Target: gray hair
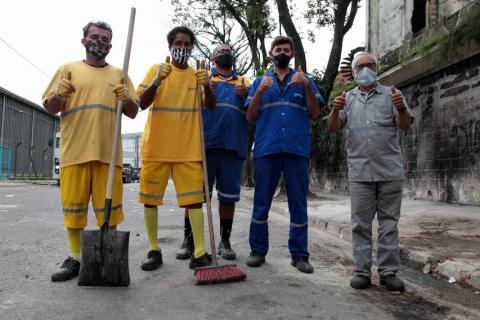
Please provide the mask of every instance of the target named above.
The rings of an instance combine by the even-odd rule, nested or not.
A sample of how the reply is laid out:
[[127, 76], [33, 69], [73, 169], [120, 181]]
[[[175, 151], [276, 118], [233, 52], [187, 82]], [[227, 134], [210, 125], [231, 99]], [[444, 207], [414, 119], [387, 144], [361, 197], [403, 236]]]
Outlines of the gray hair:
[[377, 64], [377, 61], [374, 55], [369, 52], [365, 51], [361, 51], [361, 52], [356, 53], [353, 59], [351, 67], [352, 67], [353, 70], [356, 66], [360, 57], [364, 55], [368, 55], [373, 61], [373, 62]]

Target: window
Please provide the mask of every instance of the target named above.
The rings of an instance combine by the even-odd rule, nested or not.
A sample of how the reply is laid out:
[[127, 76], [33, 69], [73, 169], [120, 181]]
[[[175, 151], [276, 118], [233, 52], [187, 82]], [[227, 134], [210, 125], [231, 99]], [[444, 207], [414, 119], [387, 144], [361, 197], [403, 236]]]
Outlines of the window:
[[422, 29], [426, 27], [427, 0], [414, 0], [414, 7], [411, 20], [412, 29], [412, 33], [415, 34], [422, 30]]

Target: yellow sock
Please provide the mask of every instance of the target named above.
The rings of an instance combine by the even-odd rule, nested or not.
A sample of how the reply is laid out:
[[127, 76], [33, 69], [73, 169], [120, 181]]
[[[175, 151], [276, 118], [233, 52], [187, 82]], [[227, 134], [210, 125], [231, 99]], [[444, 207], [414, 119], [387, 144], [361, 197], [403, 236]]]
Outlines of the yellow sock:
[[67, 236], [69, 244], [69, 248], [70, 254], [75, 260], [80, 261], [80, 231], [83, 229], [74, 229], [66, 227], [67, 232]]
[[158, 214], [157, 207], [152, 208], [146, 207], [144, 207], [144, 218], [147, 236], [149, 241], [149, 251], [151, 250], [155, 250], [160, 251], [160, 248], [158, 244], [158, 236], [157, 238], [158, 230]]
[[196, 208], [194, 209], [188, 209], [188, 213], [191, 226], [194, 240], [194, 258], [198, 258], [206, 254], [205, 248], [204, 233], [204, 223], [203, 210], [200, 208]]

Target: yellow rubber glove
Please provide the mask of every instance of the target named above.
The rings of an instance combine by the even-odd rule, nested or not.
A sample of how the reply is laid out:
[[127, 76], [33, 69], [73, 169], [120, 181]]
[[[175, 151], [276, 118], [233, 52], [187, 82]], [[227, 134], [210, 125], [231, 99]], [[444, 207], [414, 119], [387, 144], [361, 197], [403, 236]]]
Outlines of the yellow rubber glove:
[[162, 80], [163, 80], [168, 77], [168, 76], [172, 70], [172, 67], [170, 63], [170, 58], [168, 55], [165, 63], [161, 63], [158, 68], [156, 76], [153, 82], [154, 85], [159, 86]]
[[123, 102], [127, 102], [130, 98], [127, 85], [123, 84], [118, 84], [120, 85], [115, 86], [112, 92], [115, 94], [117, 100], [119, 100]]
[[205, 69], [197, 69], [196, 72], [196, 76], [198, 85], [206, 86], [209, 85], [208, 71]]
[[58, 96], [62, 98], [68, 99], [73, 92], [75, 92], [75, 89], [71, 81], [71, 74], [69, 71], [66, 78], [61, 79], [58, 81], [57, 86], [55, 93]]

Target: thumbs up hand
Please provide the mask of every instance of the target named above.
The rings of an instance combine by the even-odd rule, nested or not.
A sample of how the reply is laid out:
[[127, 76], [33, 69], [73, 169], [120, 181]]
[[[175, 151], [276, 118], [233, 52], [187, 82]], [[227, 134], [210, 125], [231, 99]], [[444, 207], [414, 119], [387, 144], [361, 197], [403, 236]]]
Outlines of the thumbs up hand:
[[391, 86], [391, 100], [396, 109], [402, 109], [405, 107], [404, 100], [401, 94], [396, 90], [395, 86]]
[[158, 68], [156, 76], [153, 82], [154, 85], [159, 86], [162, 80], [163, 80], [168, 77], [168, 76], [172, 70], [172, 67], [170, 63], [170, 56], [167, 56], [166, 59], [165, 63], [161, 63]]
[[301, 66], [298, 66], [297, 71], [293, 76], [289, 84], [297, 84], [305, 86], [307, 86], [309, 85], [309, 81], [303, 71]]
[[346, 92], [343, 92], [341, 96], [338, 96], [334, 99], [333, 104], [333, 108], [338, 111], [343, 109], [346, 103]]
[[57, 87], [55, 93], [57, 97], [60, 97], [64, 99], [68, 99], [73, 92], [75, 92], [75, 88], [72, 83], [71, 80], [71, 73], [72, 72], [68, 71], [66, 77], [67, 78], [60, 79], [57, 84]]
[[249, 92], [249, 88], [245, 85], [245, 79], [243, 76], [241, 79], [241, 84], [236, 84], [235, 87], [235, 91], [236, 95], [242, 98], [246, 98], [247, 97]]

